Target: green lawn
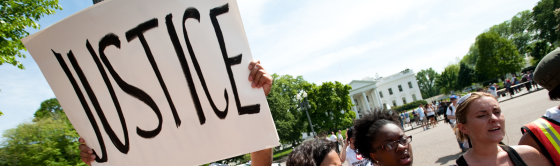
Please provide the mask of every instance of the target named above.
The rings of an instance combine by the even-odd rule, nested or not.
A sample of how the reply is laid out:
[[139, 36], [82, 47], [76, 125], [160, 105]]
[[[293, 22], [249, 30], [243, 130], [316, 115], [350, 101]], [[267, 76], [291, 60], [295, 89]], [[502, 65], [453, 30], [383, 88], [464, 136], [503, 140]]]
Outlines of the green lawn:
[[276, 152], [274, 152], [273, 157], [273, 161], [279, 160], [280, 159], [284, 157], [285, 156], [289, 155], [292, 151], [294, 149], [290, 148], [286, 148], [286, 149]]

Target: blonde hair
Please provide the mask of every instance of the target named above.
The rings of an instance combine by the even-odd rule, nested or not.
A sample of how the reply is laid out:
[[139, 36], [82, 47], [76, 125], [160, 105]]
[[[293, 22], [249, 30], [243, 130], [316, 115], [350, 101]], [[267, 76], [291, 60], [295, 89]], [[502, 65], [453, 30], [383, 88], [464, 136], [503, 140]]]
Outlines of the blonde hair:
[[[470, 96], [458, 105], [457, 108], [455, 115], [456, 116], [457, 124], [461, 123], [462, 124], [467, 124], [467, 117], [468, 109], [474, 100], [479, 99], [483, 97], [490, 97], [496, 100], [497, 102], [497, 100], [492, 94], [484, 92], [472, 92]], [[455, 125], [454, 130], [457, 131], [457, 138], [460, 140], [468, 140], [469, 136], [459, 130], [458, 125]]]

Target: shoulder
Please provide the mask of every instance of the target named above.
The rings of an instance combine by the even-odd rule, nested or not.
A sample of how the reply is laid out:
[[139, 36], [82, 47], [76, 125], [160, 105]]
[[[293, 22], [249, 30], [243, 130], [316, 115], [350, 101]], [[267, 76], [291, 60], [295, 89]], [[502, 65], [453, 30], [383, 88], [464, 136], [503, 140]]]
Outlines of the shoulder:
[[550, 163], [546, 157], [536, 149], [530, 146], [524, 145], [519, 145], [517, 146], [511, 146], [519, 155], [522, 159], [527, 165], [550, 165]]

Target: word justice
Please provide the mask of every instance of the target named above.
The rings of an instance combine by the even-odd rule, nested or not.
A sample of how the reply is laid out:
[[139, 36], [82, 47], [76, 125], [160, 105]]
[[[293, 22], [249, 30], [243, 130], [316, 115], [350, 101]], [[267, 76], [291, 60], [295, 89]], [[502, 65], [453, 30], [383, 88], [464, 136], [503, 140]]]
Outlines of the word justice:
[[[136, 127], [136, 132], [139, 136], [147, 139], [156, 137], [161, 132], [163, 119], [159, 108], [151, 96], [142, 90], [124, 81], [115, 70], [104, 52], [105, 48], [112, 46], [120, 49], [121, 42], [118, 36], [110, 32], [99, 41], [98, 57], [90, 42], [86, 39], [86, 46], [97, 67], [110, 94], [118, 115], [124, 135], [124, 143], [118, 138], [108, 122], [93, 90], [79, 64], [71, 50], [67, 53], [67, 57], [79, 80], [82, 84], [89, 99], [98, 116], [105, 131], [116, 148], [123, 154], [127, 154], [129, 150], [129, 138], [126, 123], [119, 102], [109, 78], [109, 75], [113, 78], [119, 88], [129, 95], [141, 101], [152, 109], [158, 119], [159, 124], [154, 130], [146, 130]], [[241, 64], [242, 54], [232, 57], [228, 56], [222, 32], [216, 16], [229, 12], [229, 7], [226, 3], [225, 5], [211, 9], [209, 16], [215, 32], [223, 58], [229, 78], [237, 110], [239, 115], [250, 114], [256, 114], [260, 112], [260, 104], [241, 106], [239, 97], [231, 66]], [[175, 121], [177, 128], [181, 125], [181, 120], [177, 113], [175, 106], [152, 53], [143, 33], [151, 29], [158, 27], [158, 19], [155, 18], [142, 23], [126, 32], [125, 35], [127, 42], [132, 42], [138, 39], [142, 45], [152, 68], [166, 97]], [[206, 118], [204, 114], [186, 57], [180, 42], [172, 20], [173, 14], [168, 14], [165, 18], [167, 31], [176, 53], [189, 88], [190, 92], [199, 121], [201, 125], [205, 124]], [[228, 113], [229, 101], [229, 95], [224, 88], [224, 97], [226, 102], [226, 106], [224, 110], [219, 110], [214, 103], [209, 93], [207, 85], [189, 39], [185, 25], [185, 21], [189, 19], [194, 19], [200, 22], [200, 14], [196, 8], [190, 7], [184, 11], [182, 22], [183, 24], [183, 34], [188, 53], [206, 96], [216, 116], [221, 119], [225, 119]], [[102, 153], [101, 157], [94, 151], [97, 163], [107, 162], [107, 155], [104, 141], [96, 121], [83, 93], [61, 54], [52, 50], [52, 51], [69, 80], [94, 130], [101, 148]], [[107, 67], [108, 75], [103, 66]]]

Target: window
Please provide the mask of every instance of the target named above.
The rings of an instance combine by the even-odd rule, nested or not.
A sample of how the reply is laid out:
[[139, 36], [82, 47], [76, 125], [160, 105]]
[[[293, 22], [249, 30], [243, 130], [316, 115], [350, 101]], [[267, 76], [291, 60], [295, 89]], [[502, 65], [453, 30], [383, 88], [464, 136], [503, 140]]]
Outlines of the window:
[[387, 104], [385, 103], [384, 102], [383, 106], [386, 111], [387, 109]]
[[392, 95], [393, 94], [392, 89], [393, 88], [389, 88], [388, 90], [390, 95]]
[[403, 104], [404, 104], [408, 103], [406, 102], [406, 98], [404, 97], [402, 98]]
[[383, 98], [383, 96], [382, 92], [379, 92], [380, 99], [381, 98]]
[[394, 107], [398, 106], [397, 105], [396, 101], [394, 99], [392, 102]]
[[409, 89], [410, 87], [412, 90], [413, 86], [412, 88], [412, 83], [410, 82], [408, 82]]
[[358, 102], [355, 98], [354, 102], [356, 106], [359, 106]]
[[401, 85], [398, 85], [399, 92], [402, 92], [403, 90]]
[[369, 97], [370, 96], [366, 96], [367, 101], [370, 102]]
[[413, 101], [417, 101], [417, 99], [415, 94], [412, 94]]

